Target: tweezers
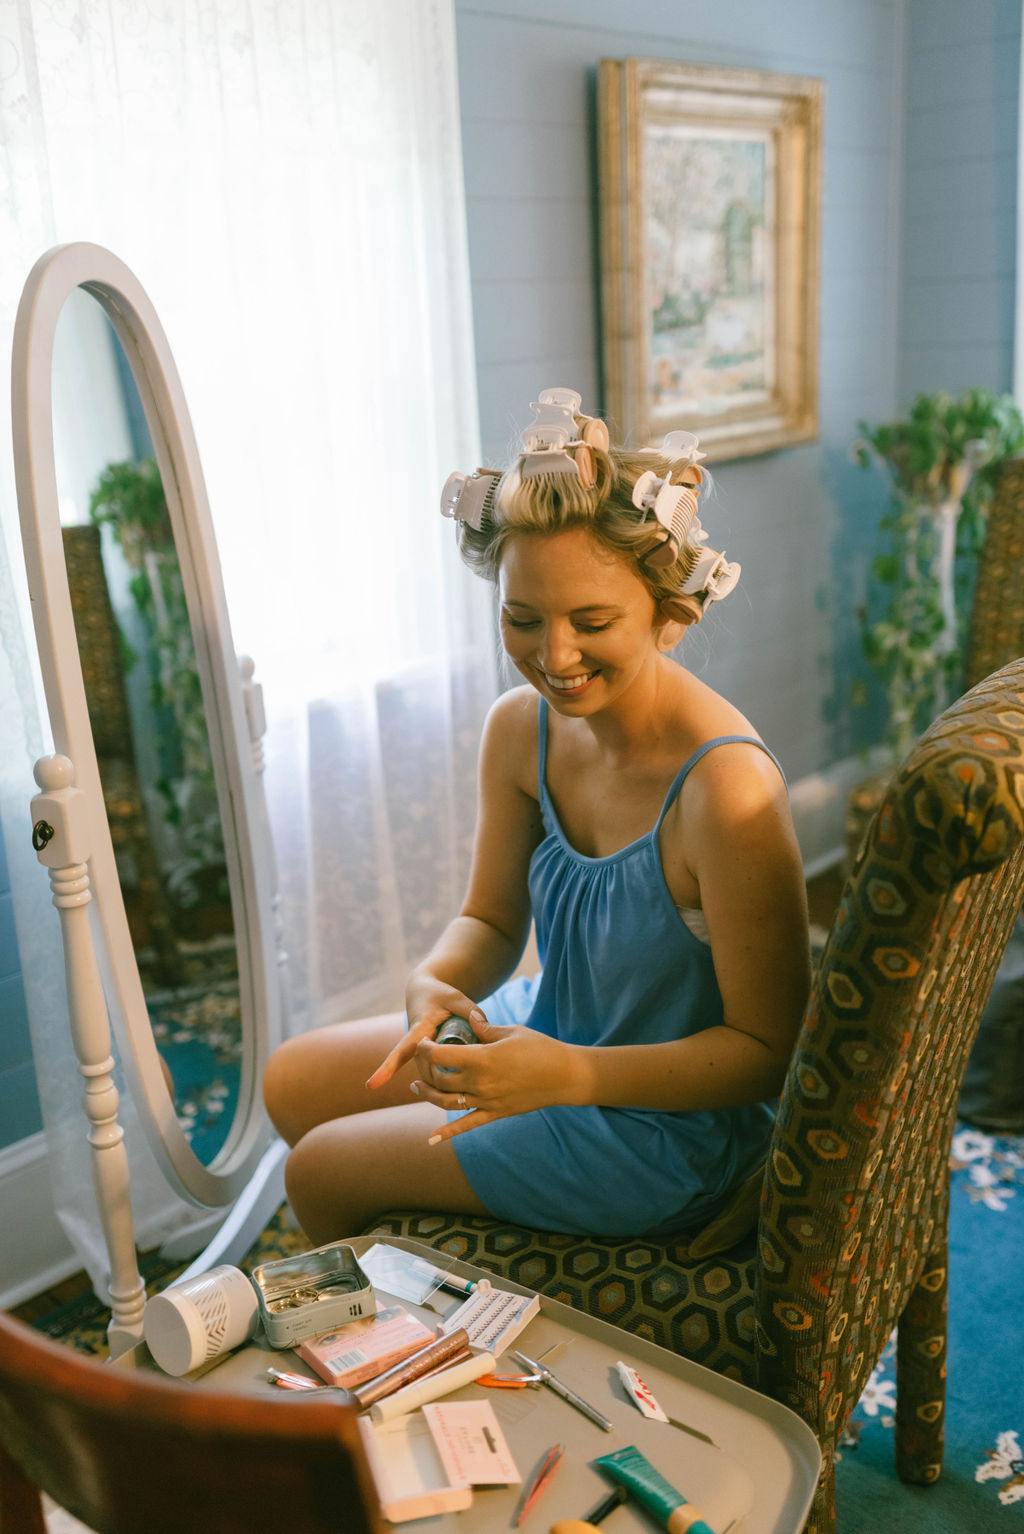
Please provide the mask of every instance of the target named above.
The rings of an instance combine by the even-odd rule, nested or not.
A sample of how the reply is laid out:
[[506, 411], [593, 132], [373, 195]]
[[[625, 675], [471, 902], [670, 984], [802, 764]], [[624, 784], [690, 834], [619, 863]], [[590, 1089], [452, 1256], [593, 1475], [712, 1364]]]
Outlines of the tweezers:
[[563, 1445], [557, 1444], [549, 1450], [536, 1474], [526, 1490], [514, 1520], [514, 1526], [519, 1527], [523, 1520], [552, 1478], [563, 1457]]

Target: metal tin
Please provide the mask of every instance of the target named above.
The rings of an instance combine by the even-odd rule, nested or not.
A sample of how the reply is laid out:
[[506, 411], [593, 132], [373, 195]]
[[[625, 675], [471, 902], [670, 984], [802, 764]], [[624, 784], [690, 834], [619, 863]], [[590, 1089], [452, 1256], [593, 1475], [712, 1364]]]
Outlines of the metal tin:
[[258, 1296], [260, 1314], [267, 1337], [273, 1347], [284, 1348], [376, 1312], [376, 1303], [372, 1286], [359, 1264], [353, 1248], [345, 1243], [332, 1243], [304, 1254], [258, 1265], [252, 1272], [252, 1281]]

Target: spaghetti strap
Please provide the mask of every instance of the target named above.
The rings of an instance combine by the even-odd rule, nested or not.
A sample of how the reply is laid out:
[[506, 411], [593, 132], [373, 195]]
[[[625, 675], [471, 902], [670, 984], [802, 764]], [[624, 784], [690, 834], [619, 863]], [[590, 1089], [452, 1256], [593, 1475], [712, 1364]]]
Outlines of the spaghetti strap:
[[539, 787], [538, 800], [543, 805], [547, 797], [546, 788], [547, 725], [548, 706], [545, 698], [539, 696], [538, 721], [538, 777]]
[[654, 835], [658, 832], [665, 817], [678, 795], [688, 775], [695, 765], [710, 751], [720, 745], [742, 743], [754, 745], [768, 755], [778, 770], [785, 786], [786, 781], [783, 769], [772, 751], [759, 738], [738, 734], [715, 737], [705, 742], [693, 752], [680, 769], [670, 787], [654, 830]]

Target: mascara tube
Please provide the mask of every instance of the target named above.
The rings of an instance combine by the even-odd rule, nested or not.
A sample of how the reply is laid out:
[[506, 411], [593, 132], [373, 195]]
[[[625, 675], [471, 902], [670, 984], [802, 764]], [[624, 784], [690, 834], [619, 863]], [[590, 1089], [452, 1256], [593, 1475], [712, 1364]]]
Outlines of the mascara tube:
[[430, 1373], [468, 1348], [469, 1338], [465, 1328], [459, 1328], [440, 1337], [390, 1369], [351, 1392], [358, 1410], [365, 1410], [376, 1402]]

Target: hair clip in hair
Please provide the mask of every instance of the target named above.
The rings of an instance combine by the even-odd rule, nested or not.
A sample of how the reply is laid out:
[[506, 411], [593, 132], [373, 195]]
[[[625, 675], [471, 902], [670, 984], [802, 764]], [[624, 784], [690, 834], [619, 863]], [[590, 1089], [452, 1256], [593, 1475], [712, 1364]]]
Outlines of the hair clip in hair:
[[682, 594], [703, 597], [702, 606], [706, 608], [711, 603], [727, 596], [735, 587], [740, 577], [741, 567], [738, 563], [728, 561], [723, 554], [710, 549], [702, 549], [693, 570], [680, 588]]
[[479, 469], [473, 474], [468, 476], [456, 471], [449, 475], [441, 494], [440, 510], [443, 516], [466, 523], [477, 531], [481, 530], [485, 519], [490, 518], [500, 474], [493, 470]]
[[586, 488], [596, 484], [596, 469], [593, 453], [594, 446], [607, 450], [609, 443], [607, 427], [596, 418], [580, 416], [581, 396], [577, 391], [567, 388], [549, 388], [541, 391], [537, 402], [531, 403], [536, 419], [521, 435], [524, 457], [520, 471], [523, 478], [563, 473], [577, 475]]
[[672, 484], [669, 477], [661, 478], [651, 469], [636, 480], [632, 493], [633, 504], [647, 516], [652, 513], [665, 532], [660, 542], [644, 556], [644, 563], [654, 568], [668, 567], [675, 562], [684, 544], [702, 542], [705, 535], [699, 523], [697, 497], [692, 487]]
[[698, 438], [692, 433], [676, 429], [665, 436], [660, 452], [661, 456], [670, 460], [672, 465], [669, 476], [672, 482], [696, 488], [704, 481], [704, 471], [699, 464], [707, 455], [699, 450]]
[[695, 466], [708, 455], [699, 450], [699, 439], [695, 434], [682, 430], [674, 430], [665, 435], [660, 451], [662, 456], [674, 462], [681, 459], [685, 459], [690, 464]]

